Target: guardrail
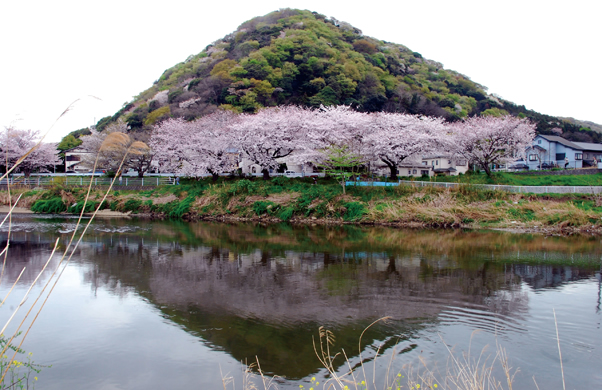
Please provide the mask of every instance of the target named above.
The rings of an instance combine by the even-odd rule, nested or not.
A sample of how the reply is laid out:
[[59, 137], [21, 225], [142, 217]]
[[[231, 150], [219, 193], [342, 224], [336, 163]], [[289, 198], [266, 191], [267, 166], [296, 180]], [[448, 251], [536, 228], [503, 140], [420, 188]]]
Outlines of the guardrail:
[[591, 194], [602, 194], [602, 186], [520, 186], [500, 185], [478, 184], [455, 183], [449, 182], [435, 182], [415, 181], [401, 180], [397, 182], [346, 182], [346, 186], [391, 186], [406, 185], [424, 187], [428, 186], [450, 188], [454, 188], [460, 186], [469, 186], [475, 188], [520, 193], [530, 193], [541, 194], [548, 193], [561, 194], [568, 193]]

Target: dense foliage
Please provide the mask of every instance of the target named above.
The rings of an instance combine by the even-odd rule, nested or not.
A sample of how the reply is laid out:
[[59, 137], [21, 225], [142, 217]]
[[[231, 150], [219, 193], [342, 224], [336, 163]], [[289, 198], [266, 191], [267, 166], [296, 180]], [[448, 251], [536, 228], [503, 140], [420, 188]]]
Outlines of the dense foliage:
[[98, 132], [122, 117], [132, 129], [150, 129], [152, 125], [170, 117], [191, 120], [213, 112], [222, 107], [236, 112], [253, 113], [262, 107], [281, 105], [295, 105], [313, 107], [345, 104], [364, 112], [384, 111], [426, 115], [445, 118], [448, 122], [475, 115], [492, 116], [510, 115], [531, 118], [542, 134], [560, 134], [573, 141], [600, 142], [601, 135], [577, 124], [535, 112], [487, 93], [485, 87], [456, 72], [444, 69], [442, 64], [428, 59], [404, 46], [364, 36], [360, 30], [348, 24], [313, 12], [290, 9], [284, 9], [245, 22], [234, 32], [208, 46], [200, 53], [165, 71], [152, 87], [141, 93], [113, 116], [102, 118], [96, 125]]

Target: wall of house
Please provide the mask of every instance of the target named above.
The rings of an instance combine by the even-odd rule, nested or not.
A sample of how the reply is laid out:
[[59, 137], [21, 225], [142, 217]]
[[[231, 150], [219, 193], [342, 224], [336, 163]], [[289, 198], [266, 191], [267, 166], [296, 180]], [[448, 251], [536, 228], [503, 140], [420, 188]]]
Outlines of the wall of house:
[[454, 176], [460, 173], [465, 174], [468, 170], [468, 165], [466, 161], [452, 158], [444, 156], [437, 156], [439, 157], [427, 158], [423, 158], [423, 164], [425, 164], [433, 169], [443, 169], [452, 168], [456, 169], [456, 172], [452, 172], [449, 174]]
[[[568, 157], [570, 168], [583, 168], [583, 152], [566, 146], [554, 141], [551, 142], [540, 136], [536, 136], [533, 141], [532, 146], [539, 146], [547, 151], [541, 153], [541, 163], [554, 163], [563, 169], [565, 165], [565, 157]], [[537, 154], [537, 152], [529, 151], [526, 162], [529, 166], [530, 170], [538, 169], [540, 164], [539, 160], [531, 160], [529, 157], [530, 154]], [[579, 160], [578, 154], [582, 154]], [[563, 157], [557, 155], [565, 155]]]
[[430, 166], [422, 165], [418, 165], [414, 166], [403, 166], [398, 169], [399, 176], [404, 177], [422, 177], [423, 175], [432, 176], [434, 175], [433, 171]]

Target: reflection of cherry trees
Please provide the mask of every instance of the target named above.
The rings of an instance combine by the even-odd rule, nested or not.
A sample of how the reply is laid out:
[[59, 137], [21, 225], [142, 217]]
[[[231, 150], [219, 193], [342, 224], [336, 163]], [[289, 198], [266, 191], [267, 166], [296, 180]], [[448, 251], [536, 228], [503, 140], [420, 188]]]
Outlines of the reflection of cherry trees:
[[60, 162], [55, 144], [45, 143], [38, 144], [40, 137], [39, 131], [29, 130], [21, 130], [10, 127], [5, 129], [0, 138], [0, 150], [2, 154], [2, 161], [0, 165], [4, 165], [8, 169], [15, 165], [23, 156], [24, 158], [19, 164], [19, 168], [27, 178], [36, 169], [48, 166], [59, 164]]

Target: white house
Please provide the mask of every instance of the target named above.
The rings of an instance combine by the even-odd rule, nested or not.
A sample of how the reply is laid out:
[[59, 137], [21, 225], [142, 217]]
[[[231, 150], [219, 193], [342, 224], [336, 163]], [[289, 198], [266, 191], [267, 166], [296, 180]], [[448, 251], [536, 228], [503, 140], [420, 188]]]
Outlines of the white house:
[[91, 154], [91, 153], [80, 146], [78, 146], [65, 151], [65, 172], [73, 171], [77, 173], [82, 173], [89, 172], [92, 168], [92, 166], [88, 166], [84, 157]]
[[455, 176], [461, 173], [464, 174], [468, 171], [469, 167], [467, 160], [460, 157], [454, 157], [448, 154], [435, 154], [431, 155], [427, 155], [422, 157], [422, 164], [431, 168], [434, 175], [438, 175]]

